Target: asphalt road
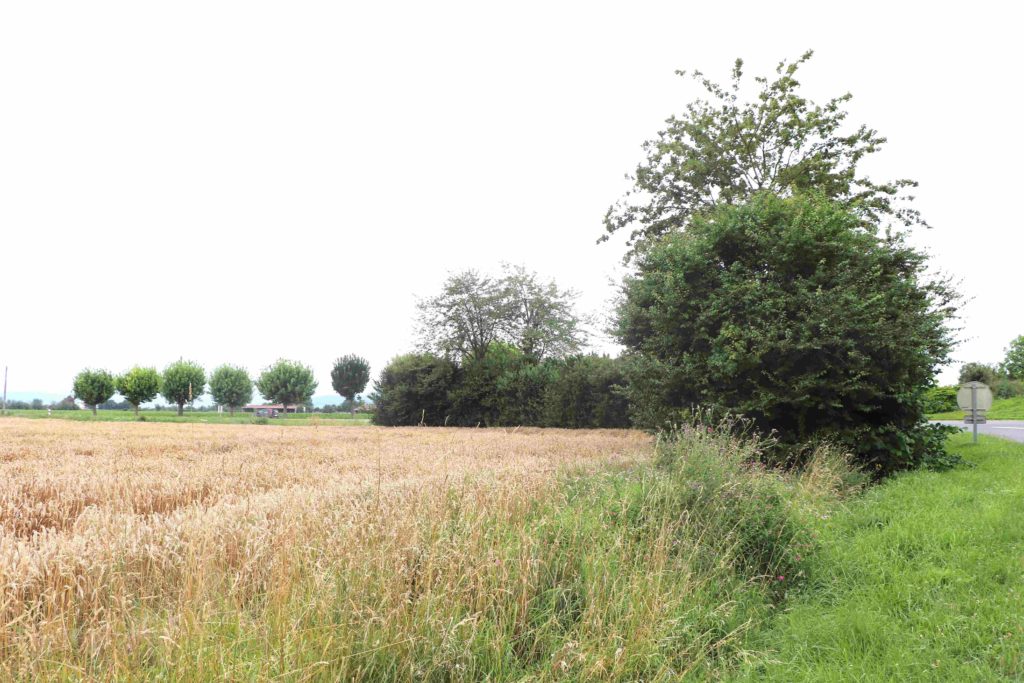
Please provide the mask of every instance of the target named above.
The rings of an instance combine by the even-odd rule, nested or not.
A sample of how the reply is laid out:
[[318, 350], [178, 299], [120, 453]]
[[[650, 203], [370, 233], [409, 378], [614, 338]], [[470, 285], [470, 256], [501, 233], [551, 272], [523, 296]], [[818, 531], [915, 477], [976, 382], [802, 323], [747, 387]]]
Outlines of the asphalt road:
[[[1024, 442], [1024, 421], [1008, 420], [995, 420], [978, 425], [978, 433], [1001, 437], [1020, 442]], [[970, 431], [974, 425], [965, 424], [961, 421], [951, 421], [946, 420], [937, 422], [959, 427], [965, 430]]]

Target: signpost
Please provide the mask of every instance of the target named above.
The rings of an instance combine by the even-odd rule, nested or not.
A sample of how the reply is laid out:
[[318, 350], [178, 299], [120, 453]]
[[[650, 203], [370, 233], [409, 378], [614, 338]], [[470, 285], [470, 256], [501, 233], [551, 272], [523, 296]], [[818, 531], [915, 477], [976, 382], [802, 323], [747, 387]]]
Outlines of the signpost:
[[978, 438], [977, 425], [987, 423], [985, 413], [991, 407], [993, 399], [992, 393], [988, 386], [981, 382], [973, 381], [962, 385], [957, 394], [957, 402], [959, 407], [965, 411], [965, 424], [973, 424], [973, 442], [977, 443]]

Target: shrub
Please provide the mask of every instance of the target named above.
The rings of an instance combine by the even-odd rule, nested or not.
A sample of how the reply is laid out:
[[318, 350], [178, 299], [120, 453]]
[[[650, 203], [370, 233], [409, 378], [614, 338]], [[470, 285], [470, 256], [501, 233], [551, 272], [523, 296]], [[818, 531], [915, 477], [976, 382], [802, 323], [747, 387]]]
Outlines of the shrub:
[[618, 336], [633, 358], [629, 395], [641, 424], [660, 426], [697, 404], [748, 416], [763, 433], [778, 433], [777, 455], [796, 463], [806, 442], [826, 440], [840, 445], [881, 473], [916, 466], [943, 453], [928, 436], [922, 394], [939, 366], [947, 360], [953, 342], [947, 325], [958, 297], [945, 282], [925, 278], [926, 256], [906, 245], [901, 237], [866, 228], [861, 218], [845, 208], [816, 196], [781, 198], [762, 193], [743, 205], [725, 206], [694, 220], [685, 232], [671, 234], [645, 249], [637, 261], [637, 273], [626, 279], [618, 312]]
[[994, 396], [1001, 399], [1013, 398], [1024, 395], [1024, 381], [1005, 377], [1001, 377], [991, 386]]
[[554, 373], [545, 393], [543, 425], [553, 427], [582, 428], [615, 427], [629, 427], [628, 404], [624, 391], [627, 379], [623, 360], [597, 355], [584, 355], [569, 358], [554, 365]]
[[940, 413], [954, 411], [958, 409], [957, 397], [958, 387], [954, 386], [936, 386], [928, 389], [924, 395], [924, 411], [927, 413]]
[[376, 407], [373, 419], [375, 424], [389, 426], [424, 424], [437, 426], [446, 424], [450, 414], [450, 393], [455, 386], [457, 367], [448, 360], [429, 354], [407, 354], [393, 358], [382, 372], [374, 387], [373, 401]]
[[991, 387], [996, 384], [1000, 376], [1000, 372], [993, 365], [976, 362], [971, 362], [962, 365], [959, 375], [959, 383], [962, 384], [969, 382], [976, 381], [981, 382]]

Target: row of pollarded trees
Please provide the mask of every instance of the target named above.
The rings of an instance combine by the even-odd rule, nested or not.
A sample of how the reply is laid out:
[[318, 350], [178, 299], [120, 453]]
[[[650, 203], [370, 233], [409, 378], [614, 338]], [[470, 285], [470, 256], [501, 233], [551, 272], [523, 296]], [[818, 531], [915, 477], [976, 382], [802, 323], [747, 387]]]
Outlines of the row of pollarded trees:
[[[138, 412], [139, 406], [161, 395], [170, 403], [177, 405], [178, 415], [182, 415], [184, 407], [206, 392], [207, 378], [203, 366], [191, 361], [180, 360], [167, 366], [162, 374], [152, 367], [135, 366], [119, 376], [102, 369], [85, 369], [74, 378], [73, 395], [92, 409], [95, 415], [97, 406], [107, 401], [116, 393], [121, 394]], [[254, 386], [266, 399], [287, 405], [302, 405], [309, 402], [318, 384], [311, 368], [299, 362], [282, 359], [266, 368], [254, 381], [244, 368], [227, 364], [217, 367], [209, 376], [209, 392], [216, 403], [227, 408], [232, 413], [252, 400]], [[331, 373], [333, 387], [342, 397], [354, 402], [356, 396], [364, 390], [369, 379], [370, 365], [364, 358], [347, 354], [335, 360]]]

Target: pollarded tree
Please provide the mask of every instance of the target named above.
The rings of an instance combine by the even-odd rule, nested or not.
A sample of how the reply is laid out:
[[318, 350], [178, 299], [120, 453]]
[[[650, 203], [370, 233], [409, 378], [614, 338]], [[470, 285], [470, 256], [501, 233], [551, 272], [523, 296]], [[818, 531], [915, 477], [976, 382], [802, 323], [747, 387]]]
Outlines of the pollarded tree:
[[332, 384], [335, 391], [344, 398], [349, 400], [352, 406], [352, 414], [355, 414], [355, 397], [365, 389], [370, 377], [370, 366], [367, 360], [357, 355], [345, 355], [336, 360], [331, 372]]
[[887, 140], [866, 126], [846, 129], [848, 93], [819, 105], [800, 95], [797, 69], [813, 55], [809, 51], [792, 63], [779, 63], [775, 77], [755, 77], [760, 90], [751, 100], [740, 100], [743, 71], [742, 59], [735, 62], [730, 86], [724, 87], [694, 72], [710, 99], [693, 101], [681, 115], [668, 118], [666, 128], [642, 146], [647, 156], [630, 178], [634, 187], [607, 212], [605, 219], [606, 236], [623, 229], [630, 229], [629, 243], [636, 248], [649, 239], [686, 228], [694, 216], [717, 207], [742, 203], [761, 191], [783, 196], [816, 190], [851, 211], [865, 227], [891, 218], [906, 226], [923, 223], [918, 212], [907, 205], [912, 198], [904, 192], [917, 184], [907, 178], [878, 184], [859, 171], [858, 165], [865, 157], [878, 151]]
[[282, 359], [264, 370], [255, 383], [258, 390], [267, 400], [283, 404], [286, 410], [289, 405], [305, 405], [309, 403], [318, 384], [311, 369], [301, 363]]
[[210, 393], [216, 403], [222, 406], [227, 406], [231, 415], [234, 415], [236, 409], [246, 405], [252, 400], [253, 388], [253, 383], [246, 370], [240, 367], [225, 364], [215, 369], [211, 375], [210, 382]]
[[1002, 364], [1002, 369], [1005, 374], [1012, 379], [1024, 380], [1024, 334], [1011, 341], [1006, 351], [1005, 359]]
[[129, 402], [133, 405], [135, 414], [138, 415], [140, 404], [154, 399], [160, 391], [160, 373], [154, 368], [136, 366], [124, 374], [117, 377], [115, 382], [117, 391]]
[[105, 402], [111, 398], [116, 390], [114, 377], [105, 370], [95, 370], [86, 368], [75, 377], [73, 384], [73, 396], [92, 408], [93, 415], [97, 415], [97, 405]]
[[201, 366], [194, 362], [181, 360], [169, 365], [165, 370], [162, 377], [161, 393], [170, 403], [177, 404], [177, 414], [181, 416], [186, 403], [190, 404], [205, 392], [205, 373]]
[[881, 473], [942, 459], [943, 440], [925, 425], [923, 394], [953, 346], [948, 322], [954, 313], [957, 296], [946, 282], [926, 277], [926, 255], [908, 246], [901, 236], [864, 229], [862, 217], [843, 204], [820, 197], [779, 198], [765, 193], [742, 205], [722, 207], [709, 215], [695, 218], [684, 232], [667, 235], [644, 250], [636, 261], [637, 273], [626, 279], [618, 312], [618, 337], [634, 357], [630, 391], [636, 417], [646, 425], [661, 425], [693, 406], [716, 407], [747, 416], [764, 432], [776, 431], [782, 442], [795, 447], [820, 438], [837, 442]]

